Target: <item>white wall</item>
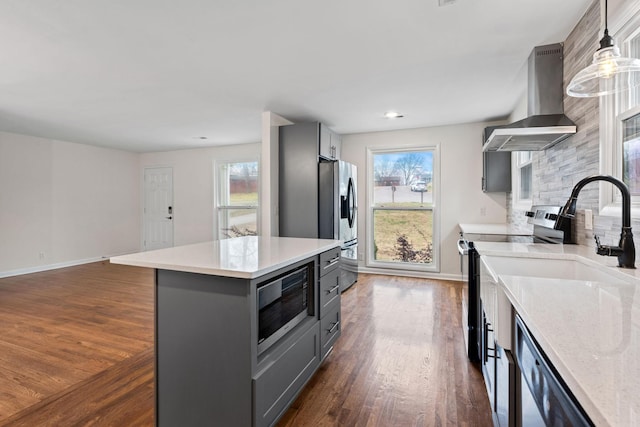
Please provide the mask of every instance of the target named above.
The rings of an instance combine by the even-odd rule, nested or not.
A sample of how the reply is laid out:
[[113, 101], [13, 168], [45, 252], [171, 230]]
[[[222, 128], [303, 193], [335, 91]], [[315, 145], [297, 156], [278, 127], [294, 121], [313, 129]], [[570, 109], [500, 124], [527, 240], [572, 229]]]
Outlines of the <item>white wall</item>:
[[260, 143], [225, 146], [197, 149], [150, 153], [144, 153], [140, 155], [140, 168], [138, 182], [141, 187], [144, 168], [158, 166], [168, 166], [173, 168], [174, 202], [174, 245], [176, 246], [211, 240], [213, 236], [213, 208], [214, 204], [213, 193], [213, 169], [214, 161], [226, 162], [243, 161], [250, 159], [260, 160], [261, 148]]
[[[366, 210], [366, 148], [395, 148], [439, 145], [440, 149], [441, 190], [440, 205], [440, 250], [441, 262], [439, 278], [460, 279], [460, 261], [456, 245], [459, 234], [458, 223], [506, 223], [506, 193], [483, 193], [481, 189], [482, 165], [482, 132], [487, 123], [468, 124], [394, 131], [344, 135], [341, 158], [358, 166], [359, 193], [358, 198], [359, 209], [358, 218], [359, 224], [358, 235], [360, 247], [358, 251], [363, 253], [367, 244], [365, 224]], [[360, 268], [364, 268], [364, 262], [360, 261]]]
[[[167, 152], [139, 154], [59, 141], [0, 132], [0, 276], [44, 269], [140, 250], [142, 215], [142, 176], [145, 167], [172, 166], [174, 176], [174, 245], [182, 245], [211, 239], [213, 235], [213, 161], [242, 161], [249, 157], [260, 158], [261, 148], [260, 143]], [[484, 194], [479, 187], [482, 171], [480, 134], [486, 124], [477, 123], [441, 127], [347, 135], [343, 137], [342, 158], [359, 166], [359, 205], [365, 208], [366, 147], [382, 148], [439, 144], [441, 159], [441, 277], [459, 278], [459, 266], [456, 247], [459, 222], [504, 222], [506, 214], [504, 193]], [[359, 213], [359, 236], [363, 252], [366, 244], [365, 211], [362, 207]], [[481, 215], [481, 208], [485, 208], [486, 216]]]
[[139, 214], [138, 154], [40, 138], [0, 132], [0, 276], [5, 276], [87, 261], [138, 250], [140, 229]]

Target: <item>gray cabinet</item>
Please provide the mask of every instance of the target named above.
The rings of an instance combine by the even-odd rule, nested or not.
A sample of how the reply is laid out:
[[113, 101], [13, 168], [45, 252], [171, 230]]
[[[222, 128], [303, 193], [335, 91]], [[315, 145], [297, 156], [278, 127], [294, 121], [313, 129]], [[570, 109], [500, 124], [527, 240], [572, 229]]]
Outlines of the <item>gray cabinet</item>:
[[342, 135], [338, 134], [334, 132], [332, 135], [332, 142], [334, 149], [335, 159], [340, 159], [341, 157], [342, 143]]
[[341, 334], [341, 299], [339, 286], [340, 280], [340, 271], [339, 267], [341, 248], [335, 248], [320, 255], [319, 262], [319, 312], [320, 322], [321, 352], [321, 360], [324, 360], [331, 351], [335, 342]]
[[327, 307], [320, 323], [321, 351], [321, 360], [324, 360], [332, 350], [334, 344], [341, 334], [341, 314], [339, 298], [338, 295], [338, 300]]
[[253, 393], [255, 397], [255, 426], [268, 426], [273, 424], [281, 414], [285, 411], [301, 389], [317, 368], [320, 362], [318, 349], [319, 331], [317, 322], [307, 330], [286, 339], [281, 352], [272, 357], [269, 365], [255, 376], [253, 380]]
[[250, 314], [251, 304], [249, 281], [238, 279], [166, 270], [156, 270], [156, 425], [161, 426], [202, 426], [215, 419], [220, 425], [251, 425], [252, 403], [250, 384], [251, 371], [256, 352], [252, 348], [252, 337], [254, 333]]
[[320, 310], [321, 316], [329, 306], [335, 302], [340, 296], [339, 284], [340, 280], [340, 270], [336, 268], [320, 279], [320, 287], [319, 291], [320, 295]]
[[308, 122], [280, 127], [279, 148], [279, 236], [286, 237], [318, 238], [319, 211], [318, 202], [319, 198], [318, 183], [318, 157], [320, 124], [316, 122]]
[[[511, 182], [511, 152], [507, 151], [496, 151], [492, 152], [483, 152], [483, 167], [482, 188], [483, 192], [510, 192], [512, 187]], [[486, 127], [483, 136], [483, 145], [492, 130], [496, 127]]]
[[340, 257], [341, 253], [341, 250], [338, 246], [337, 248], [327, 251], [321, 254], [319, 260], [319, 266], [320, 270], [319, 273], [319, 277], [322, 277], [326, 274], [337, 269], [341, 261]]
[[323, 124], [319, 124], [320, 128], [319, 151], [319, 156], [326, 159], [331, 160], [336, 160], [340, 158], [341, 144], [341, 136], [331, 130]]
[[331, 141], [333, 133], [325, 126], [318, 122], [303, 122], [279, 128], [279, 236], [284, 237], [292, 237], [315, 238], [321, 237], [319, 227], [319, 211], [321, 207], [327, 207], [319, 205], [319, 152], [322, 157], [331, 158], [329, 154], [323, 157], [319, 150], [323, 141]]
[[[285, 412], [320, 365], [340, 335], [340, 296], [337, 290], [340, 247], [321, 253], [255, 279], [242, 279], [166, 270], [156, 270], [156, 426], [195, 426], [210, 425], [271, 426]], [[309, 266], [313, 291], [310, 295], [313, 309], [305, 319], [298, 323], [272, 345], [259, 353], [258, 292], [260, 285], [282, 277], [303, 266]]]
[[319, 153], [318, 151], [319, 156], [328, 159], [332, 159], [331, 130], [323, 124], [319, 124], [320, 129], [319, 136]]

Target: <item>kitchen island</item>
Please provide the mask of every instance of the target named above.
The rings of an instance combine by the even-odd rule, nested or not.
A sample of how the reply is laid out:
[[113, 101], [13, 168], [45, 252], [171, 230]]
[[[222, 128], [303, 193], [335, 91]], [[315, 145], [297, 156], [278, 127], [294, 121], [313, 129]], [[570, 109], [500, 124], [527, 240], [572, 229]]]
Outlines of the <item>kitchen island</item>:
[[640, 354], [640, 272], [636, 269], [616, 268], [617, 260], [613, 257], [596, 256], [594, 248], [576, 245], [559, 245], [479, 242], [476, 247], [488, 268], [499, 277], [496, 284], [483, 282], [485, 299], [490, 300], [491, 288], [495, 287], [494, 300], [483, 302], [493, 313], [496, 345], [515, 351], [515, 336], [514, 323], [508, 319], [511, 312], [517, 314], [593, 424], [600, 426], [637, 426], [640, 420]]
[[[115, 257], [111, 258], [112, 263], [154, 268], [156, 272], [155, 289], [156, 331], [156, 424], [161, 426], [242, 425], [273, 425], [289, 406], [329, 353], [340, 334], [340, 298], [338, 286], [339, 276], [340, 240], [247, 236]], [[299, 308], [290, 319], [289, 307]]]

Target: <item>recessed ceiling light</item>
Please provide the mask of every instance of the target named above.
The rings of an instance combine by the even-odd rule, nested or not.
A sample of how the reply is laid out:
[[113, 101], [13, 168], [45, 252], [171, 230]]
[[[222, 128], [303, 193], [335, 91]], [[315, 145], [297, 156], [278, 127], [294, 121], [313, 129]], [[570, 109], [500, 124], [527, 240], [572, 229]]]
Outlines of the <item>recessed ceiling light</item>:
[[389, 111], [384, 114], [384, 117], [390, 119], [400, 118], [404, 117], [403, 115], [398, 112], [393, 111]]

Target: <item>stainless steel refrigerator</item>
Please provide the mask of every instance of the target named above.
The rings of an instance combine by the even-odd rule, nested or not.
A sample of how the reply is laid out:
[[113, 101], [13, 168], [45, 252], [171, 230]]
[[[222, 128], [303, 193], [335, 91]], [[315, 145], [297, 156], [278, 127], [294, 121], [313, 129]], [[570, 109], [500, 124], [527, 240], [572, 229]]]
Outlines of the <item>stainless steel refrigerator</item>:
[[340, 160], [327, 162], [321, 161], [318, 166], [319, 188], [319, 237], [343, 240], [341, 255], [340, 288], [342, 292], [352, 285], [357, 279], [357, 169], [355, 165]]
[[344, 161], [319, 161], [320, 124], [316, 122], [305, 122], [280, 127], [279, 144], [279, 235], [285, 237], [299, 237], [341, 239], [343, 243], [342, 251], [340, 288], [343, 292], [357, 280], [357, 186], [356, 167]]

